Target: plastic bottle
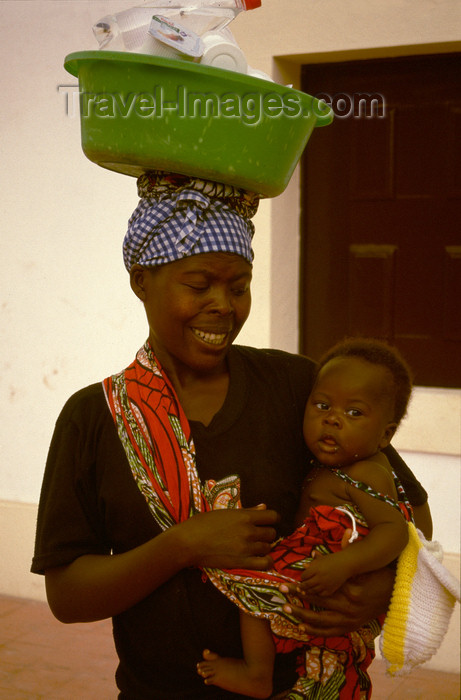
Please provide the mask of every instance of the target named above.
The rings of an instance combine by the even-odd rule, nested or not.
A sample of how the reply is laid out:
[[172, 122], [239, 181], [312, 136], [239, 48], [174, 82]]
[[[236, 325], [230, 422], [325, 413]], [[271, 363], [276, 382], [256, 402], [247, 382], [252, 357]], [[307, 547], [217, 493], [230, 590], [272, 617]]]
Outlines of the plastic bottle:
[[[261, 0], [148, 0], [143, 3], [130, 9], [103, 18], [92, 27], [101, 49], [136, 52], [196, 59], [203, 54], [204, 48], [200, 38], [204, 33], [219, 32], [231, 22], [240, 12], [261, 7]], [[180, 50], [174, 46], [173, 39], [168, 43], [168, 37], [159, 39], [159, 34], [151, 29], [154, 17], [164, 18], [170, 22], [175, 32], [177, 27], [184, 29], [188, 35]], [[196, 47], [191, 37], [199, 37]], [[160, 28], [160, 20], [153, 24]]]

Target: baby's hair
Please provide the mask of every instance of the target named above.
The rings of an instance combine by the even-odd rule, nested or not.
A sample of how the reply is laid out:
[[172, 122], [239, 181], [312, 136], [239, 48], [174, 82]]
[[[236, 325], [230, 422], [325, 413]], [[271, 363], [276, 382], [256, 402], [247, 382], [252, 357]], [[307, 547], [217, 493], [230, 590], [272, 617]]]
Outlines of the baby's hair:
[[406, 413], [412, 389], [412, 374], [406, 362], [396, 348], [382, 341], [370, 338], [362, 338], [358, 337], [344, 339], [328, 350], [321, 358], [318, 366], [319, 370], [328, 362], [334, 358], [341, 357], [356, 357], [373, 364], [385, 367], [391, 372], [394, 380], [394, 420], [398, 425]]

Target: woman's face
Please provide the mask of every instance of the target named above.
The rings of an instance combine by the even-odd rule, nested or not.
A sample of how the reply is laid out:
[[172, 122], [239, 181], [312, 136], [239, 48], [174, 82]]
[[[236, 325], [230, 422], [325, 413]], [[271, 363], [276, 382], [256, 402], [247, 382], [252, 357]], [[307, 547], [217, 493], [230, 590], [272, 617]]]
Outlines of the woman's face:
[[143, 268], [136, 264], [130, 273], [132, 288], [144, 304], [150, 330], [149, 339], [157, 357], [164, 368], [179, 372], [186, 370], [206, 374], [222, 371], [229, 348], [237, 336], [248, 316], [251, 304], [250, 286], [252, 273], [250, 264], [241, 256], [227, 253], [202, 253], [154, 268]]

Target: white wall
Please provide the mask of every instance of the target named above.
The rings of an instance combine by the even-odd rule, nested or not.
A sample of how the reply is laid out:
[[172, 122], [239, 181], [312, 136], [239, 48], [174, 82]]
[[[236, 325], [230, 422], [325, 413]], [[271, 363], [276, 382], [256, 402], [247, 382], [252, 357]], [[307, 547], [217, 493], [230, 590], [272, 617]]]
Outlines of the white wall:
[[[73, 51], [97, 48], [91, 29], [92, 24], [107, 12], [127, 7], [121, 0], [5, 0], [0, 3], [1, 60], [3, 68], [0, 75], [2, 154], [2, 268], [1, 283], [2, 324], [0, 336], [2, 367], [0, 378], [3, 416], [1, 441], [0, 498], [28, 502], [37, 502], [44, 462], [54, 421], [65, 399], [75, 390], [127, 365], [148, 334], [142, 309], [129, 288], [128, 277], [122, 262], [121, 245], [129, 216], [137, 204], [136, 179], [105, 171], [88, 161], [81, 150], [79, 118], [66, 115], [66, 93], [57, 86], [78, 84], [63, 68], [64, 57]], [[255, 272], [253, 324], [256, 332], [241, 336], [246, 343], [269, 344], [267, 265], [257, 249], [265, 246], [262, 236], [256, 242], [256, 253], [262, 262]]]
[[[43, 598], [43, 581], [27, 573], [33, 545], [34, 520], [46, 454], [54, 422], [63, 402], [73, 391], [127, 365], [147, 335], [143, 313], [129, 288], [121, 257], [121, 244], [128, 218], [137, 202], [135, 179], [104, 171], [86, 160], [80, 148], [79, 121], [65, 113], [65, 96], [57, 87], [77, 83], [62, 67], [64, 56], [73, 51], [96, 48], [90, 25], [105, 14], [130, 6], [130, 0], [4, 0], [0, 3], [1, 173], [2, 229], [1, 320], [1, 394], [0, 525], [1, 592]], [[263, 8], [238, 17], [232, 28], [251, 65], [270, 73], [282, 82], [298, 85], [300, 64], [307, 62], [456, 50], [461, 20], [461, 2], [452, 0], [263, 0]], [[299, 185], [297, 172], [284, 194], [270, 202], [263, 202], [256, 217], [255, 266], [252, 315], [240, 337], [241, 342], [296, 351], [299, 229]], [[459, 459], [460, 393], [421, 390], [395, 442], [428, 490], [435, 523], [435, 536], [459, 559]], [[459, 643], [449, 642], [457, 660]], [[448, 401], [453, 410], [442, 415]]]

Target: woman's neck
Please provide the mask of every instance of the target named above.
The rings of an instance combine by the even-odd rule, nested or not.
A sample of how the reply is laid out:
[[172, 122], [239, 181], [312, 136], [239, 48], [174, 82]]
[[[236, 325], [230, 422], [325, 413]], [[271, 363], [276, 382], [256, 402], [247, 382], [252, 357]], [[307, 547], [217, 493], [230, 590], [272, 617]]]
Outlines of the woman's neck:
[[155, 356], [161, 367], [172, 384], [187, 418], [192, 421], [202, 422], [206, 427], [210, 424], [213, 418], [223, 405], [226, 398], [229, 384], [229, 373], [227, 360], [218, 365], [211, 371], [201, 371], [176, 361], [169, 356], [164, 357], [161, 353], [156, 352], [151, 341], [151, 345]]
[[222, 407], [226, 398], [229, 385], [229, 373], [227, 371], [220, 374], [204, 375], [188, 382], [179, 388], [175, 386], [179, 400], [188, 419], [192, 421], [196, 421], [208, 426], [214, 417]]

